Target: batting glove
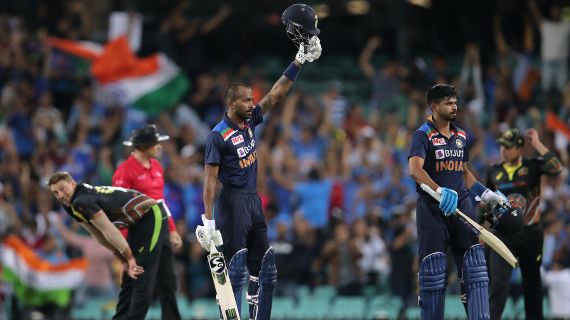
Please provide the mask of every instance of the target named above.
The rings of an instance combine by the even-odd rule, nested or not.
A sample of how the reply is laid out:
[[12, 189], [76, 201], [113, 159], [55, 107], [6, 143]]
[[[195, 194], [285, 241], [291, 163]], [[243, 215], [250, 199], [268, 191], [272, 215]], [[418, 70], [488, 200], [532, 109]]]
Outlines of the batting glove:
[[320, 43], [320, 39], [316, 36], [312, 36], [309, 40], [308, 44], [300, 44], [299, 49], [296, 55], [295, 59], [302, 64], [306, 61], [311, 62], [317, 60], [320, 56], [322, 52], [322, 48]]
[[222, 237], [220, 231], [215, 229], [215, 220], [210, 220], [205, 217], [205, 215], [202, 215], [203, 226], [199, 225], [196, 229], [195, 233], [196, 233], [197, 240], [199, 243], [206, 251], [210, 252], [210, 248], [212, 243], [216, 246], [221, 246], [223, 243]]
[[440, 202], [439, 207], [443, 212], [445, 216], [453, 215], [457, 213], [456, 212], [458, 201], [458, 196], [457, 192], [451, 189], [445, 187], [443, 188], [439, 187], [436, 192], [440, 197]]

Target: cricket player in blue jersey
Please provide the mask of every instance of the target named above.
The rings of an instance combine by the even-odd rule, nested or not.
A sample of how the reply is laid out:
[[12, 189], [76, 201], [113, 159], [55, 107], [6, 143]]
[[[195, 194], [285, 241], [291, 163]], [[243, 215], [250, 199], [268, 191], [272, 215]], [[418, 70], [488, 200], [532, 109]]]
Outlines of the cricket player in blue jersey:
[[[287, 32], [293, 36], [306, 37], [299, 44], [299, 50], [295, 58], [269, 92], [258, 104], [254, 106], [251, 88], [243, 84], [231, 84], [227, 89], [225, 98], [228, 109], [223, 118], [209, 134], [206, 145], [204, 195], [205, 213], [202, 217], [204, 226], [197, 226], [198, 241], [208, 251], [212, 240], [217, 247], [223, 244], [222, 252], [229, 261], [228, 272], [238, 308], [241, 307], [242, 289], [246, 282], [248, 269], [250, 274], [247, 295], [250, 319], [269, 320], [271, 315], [272, 295], [277, 276], [273, 250], [268, 246], [267, 227], [262, 211], [261, 202], [256, 190], [257, 170], [257, 160], [256, 143], [254, 132], [256, 126], [263, 122], [263, 114], [277, 104], [289, 90], [305, 61], [311, 62], [319, 58], [322, 49], [318, 37], [317, 19], [313, 9], [305, 5], [297, 4], [289, 7], [284, 13], [282, 19], [287, 26]], [[217, 180], [221, 181], [222, 189], [214, 204]]]
[[[466, 133], [454, 124], [457, 112], [457, 93], [454, 86], [439, 84], [429, 89], [426, 96], [433, 115], [413, 134], [409, 160], [409, 173], [416, 182], [419, 195], [417, 202], [417, 226], [419, 250], [419, 300], [421, 311], [421, 319], [443, 319], [446, 277], [446, 251], [449, 244], [461, 280], [462, 298], [469, 319], [489, 319], [488, 278], [483, 246], [479, 244], [477, 235], [456, 217], [456, 212], [458, 208], [472, 219], [476, 218], [474, 195], [480, 200], [491, 205], [508, 201], [500, 192], [496, 193], [488, 189], [478, 182], [469, 169], [469, 156]], [[423, 183], [428, 185], [441, 196], [440, 204], [418, 186]]]

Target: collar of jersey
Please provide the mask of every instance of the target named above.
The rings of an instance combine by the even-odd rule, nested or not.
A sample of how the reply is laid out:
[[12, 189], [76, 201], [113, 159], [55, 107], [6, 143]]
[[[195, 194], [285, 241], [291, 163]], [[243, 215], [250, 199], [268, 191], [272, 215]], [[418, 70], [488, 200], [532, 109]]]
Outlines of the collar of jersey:
[[227, 114], [227, 112], [225, 112], [224, 115], [224, 120], [229, 127], [234, 130], [244, 130], [248, 128], [249, 128], [249, 120], [245, 121], [244, 127], [242, 128], [239, 127]]
[[73, 201], [78, 193], [81, 187], [82, 188], [86, 188], [83, 185], [83, 183], [78, 183], [77, 182], [76, 187], [72, 196], [69, 203], [70, 207], [72, 205]]
[[136, 166], [137, 168], [146, 170], [150, 170], [153, 168], [155, 159], [150, 159], [150, 167], [148, 168], [145, 167], [131, 154], [127, 160], [128, 161], [130, 162], [132, 166]]
[[[437, 132], [437, 134], [447, 139], [450, 139], [451, 137], [448, 138], [439, 131], [436, 127], [433, 121], [433, 116], [429, 116], [427, 119], [426, 123]], [[450, 122], [450, 131], [452, 135], [450, 136], [458, 136], [458, 131], [459, 133], [458, 127], [452, 122]]]

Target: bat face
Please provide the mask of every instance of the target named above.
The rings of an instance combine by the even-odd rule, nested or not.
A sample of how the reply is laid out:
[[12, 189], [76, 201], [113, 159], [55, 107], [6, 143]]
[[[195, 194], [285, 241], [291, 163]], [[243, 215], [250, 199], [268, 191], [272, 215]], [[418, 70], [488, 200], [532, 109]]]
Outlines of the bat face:
[[216, 251], [208, 255], [208, 263], [216, 291], [219, 305], [222, 312], [223, 320], [229, 320], [240, 319], [231, 284], [228, 280], [228, 272], [226, 266], [225, 260], [222, 253]]
[[215, 281], [221, 285], [225, 284], [227, 280], [227, 276], [225, 260], [221, 254], [215, 255], [216, 254], [212, 254], [208, 256], [208, 258], [209, 266], [213, 277]]

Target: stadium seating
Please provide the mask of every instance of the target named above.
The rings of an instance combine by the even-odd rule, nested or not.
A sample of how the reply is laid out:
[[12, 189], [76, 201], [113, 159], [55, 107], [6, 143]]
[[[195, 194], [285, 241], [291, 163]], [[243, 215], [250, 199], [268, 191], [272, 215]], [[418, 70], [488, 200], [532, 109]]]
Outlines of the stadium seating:
[[[301, 320], [308, 319], [353, 320], [368, 319], [372, 320], [389, 319], [396, 319], [402, 304], [400, 299], [385, 293], [370, 296], [366, 295], [355, 297], [349, 297], [337, 296], [334, 286], [320, 286], [312, 290], [308, 287], [302, 286], [297, 289], [296, 297], [275, 297], [272, 312], [272, 319], [279, 320]], [[184, 299], [179, 299], [179, 307], [184, 319], [203, 320], [210, 319], [219, 319], [218, 307], [214, 299], [198, 299], [190, 302]], [[114, 305], [108, 301], [94, 299], [86, 303], [80, 308], [73, 308], [72, 319], [81, 320], [99, 320], [111, 318], [114, 312]], [[445, 304], [445, 320], [466, 319], [465, 311], [458, 295], [447, 295]], [[524, 305], [522, 297], [515, 301], [508, 299], [502, 319], [511, 320], [524, 319]], [[405, 311], [405, 318], [411, 320], [420, 319], [420, 308], [413, 304]], [[161, 319], [160, 305], [153, 302], [146, 319]], [[247, 319], [249, 313], [247, 303], [244, 298], [242, 306], [242, 318]], [[548, 299], [544, 299], [544, 306], [545, 318], [549, 317], [549, 308]]]

